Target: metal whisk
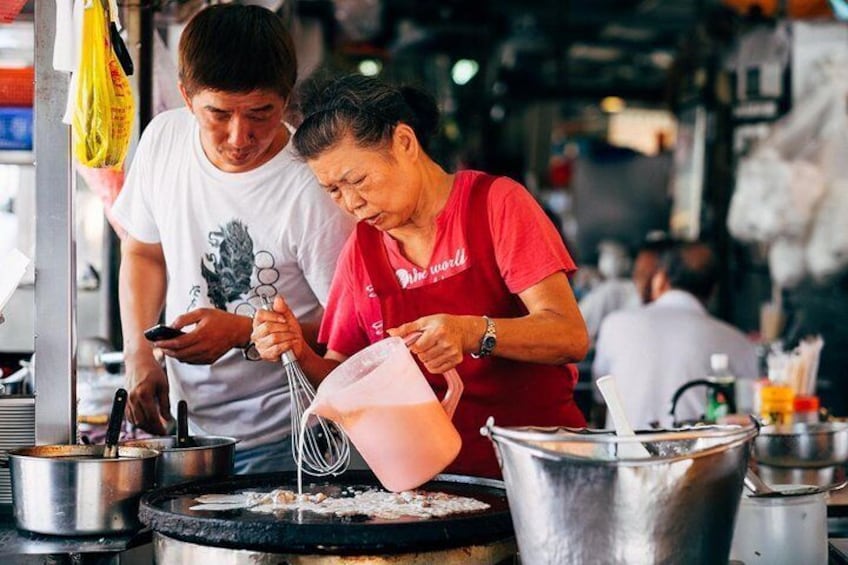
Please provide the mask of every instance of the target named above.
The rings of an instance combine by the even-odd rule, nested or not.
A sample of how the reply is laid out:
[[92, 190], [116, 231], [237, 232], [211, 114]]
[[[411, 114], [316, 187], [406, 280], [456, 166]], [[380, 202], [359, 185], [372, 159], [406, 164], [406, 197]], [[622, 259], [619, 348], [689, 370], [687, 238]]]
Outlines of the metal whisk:
[[[306, 473], [315, 476], [337, 475], [343, 473], [348, 467], [350, 460], [350, 449], [348, 437], [340, 427], [332, 421], [311, 413], [311, 417], [317, 419], [317, 424], [313, 426], [306, 426], [303, 432], [303, 444], [302, 461], [300, 451], [301, 418], [306, 411], [312, 404], [316, 395], [315, 389], [302, 370], [297, 360], [291, 351], [286, 351], [280, 358], [287, 377], [291, 398], [292, 440], [292, 449], [295, 461]], [[263, 309], [272, 311], [272, 307], [267, 297], [262, 296]]]

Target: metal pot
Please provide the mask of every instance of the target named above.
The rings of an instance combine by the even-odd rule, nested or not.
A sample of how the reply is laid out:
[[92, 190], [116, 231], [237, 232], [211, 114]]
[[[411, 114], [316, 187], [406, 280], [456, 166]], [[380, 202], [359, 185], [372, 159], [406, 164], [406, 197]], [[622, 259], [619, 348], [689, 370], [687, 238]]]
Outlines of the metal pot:
[[761, 479], [769, 485], [785, 484], [790, 485], [812, 485], [822, 487], [829, 487], [840, 483], [845, 480], [846, 473], [843, 466], [835, 466], [808, 468], [775, 467], [764, 465], [757, 465], [757, 472]]
[[138, 508], [141, 494], [153, 487], [157, 452], [149, 449], [120, 447], [118, 458], [103, 458], [104, 445], [45, 445], [8, 451], [8, 463], [10, 467], [15, 521], [18, 528], [38, 533], [71, 536], [115, 533], [134, 530], [140, 527]]
[[754, 444], [754, 457], [760, 465], [790, 468], [814, 468], [838, 465], [848, 460], [848, 422], [824, 422], [822, 423], [801, 423], [785, 425], [767, 426], [762, 428]]
[[126, 441], [120, 445], [157, 450], [160, 454], [156, 466], [156, 486], [162, 487], [199, 479], [221, 479], [233, 475], [236, 438], [221, 436], [192, 436], [193, 447], [177, 447], [177, 436], [167, 436], [154, 438]]
[[[638, 434], [633, 438], [619, 438], [609, 431], [574, 430], [562, 428], [499, 428], [490, 420], [482, 431], [492, 439], [500, 460], [522, 562], [537, 564], [584, 563], [626, 564], [635, 562], [704, 564], [727, 563], [734, 523], [747, 464], [750, 442], [757, 432], [755, 426], [707, 426]], [[620, 442], [641, 441], [652, 455], [647, 458], [620, 458], [616, 455]]]

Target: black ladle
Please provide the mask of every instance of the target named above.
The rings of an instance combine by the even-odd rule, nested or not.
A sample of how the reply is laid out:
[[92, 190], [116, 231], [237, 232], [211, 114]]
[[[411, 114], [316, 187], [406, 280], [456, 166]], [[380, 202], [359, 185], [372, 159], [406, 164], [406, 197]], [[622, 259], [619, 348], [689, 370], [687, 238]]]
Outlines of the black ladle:
[[106, 11], [111, 45], [114, 53], [125, 74], [128, 76], [132, 75], [134, 71], [134, 67], [132, 59], [124, 41], [121, 36], [116, 23], [113, 18], [108, 6]]
[[106, 433], [105, 446], [103, 453], [103, 458], [118, 458], [118, 443], [123, 422], [125, 409], [127, 400], [127, 390], [120, 388], [116, 391]]
[[188, 426], [188, 420], [187, 403], [183, 400], [179, 400], [177, 408], [177, 448], [189, 448], [197, 446], [196, 441], [189, 435]]
[[134, 70], [133, 61], [116, 25], [114, 22], [110, 22], [110, 37], [114, 53], [122, 68], [127, 76], [133, 75]]

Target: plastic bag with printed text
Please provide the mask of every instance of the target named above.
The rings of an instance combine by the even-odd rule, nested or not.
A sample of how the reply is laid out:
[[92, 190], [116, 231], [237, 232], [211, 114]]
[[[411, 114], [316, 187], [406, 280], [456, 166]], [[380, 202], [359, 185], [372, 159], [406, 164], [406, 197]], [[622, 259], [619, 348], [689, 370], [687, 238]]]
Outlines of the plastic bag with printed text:
[[100, 0], [88, 0], [84, 8], [82, 42], [78, 69], [76, 74], [72, 125], [73, 151], [75, 158], [83, 165], [96, 168], [121, 168], [129, 147], [134, 111], [134, 101], [129, 81], [112, 49], [106, 13]]

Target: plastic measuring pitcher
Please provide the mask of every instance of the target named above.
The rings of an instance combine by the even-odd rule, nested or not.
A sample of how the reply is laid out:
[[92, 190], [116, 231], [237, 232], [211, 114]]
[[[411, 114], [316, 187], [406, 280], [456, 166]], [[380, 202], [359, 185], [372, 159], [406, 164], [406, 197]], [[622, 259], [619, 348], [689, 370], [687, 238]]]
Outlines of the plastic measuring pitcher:
[[440, 403], [401, 337], [390, 337], [373, 344], [349, 358], [330, 373], [320, 385], [310, 410], [318, 415], [332, 420], [341, 426], [385, 488], [395, 492], [411, 489], [421, 485], [442, 471], [455, 459], [461, 448], [461, 439], [451, 420], [463, 390], [463, 384], [456, 371], [451, 370], [444, 374], [448, 387], [445, 397]]

